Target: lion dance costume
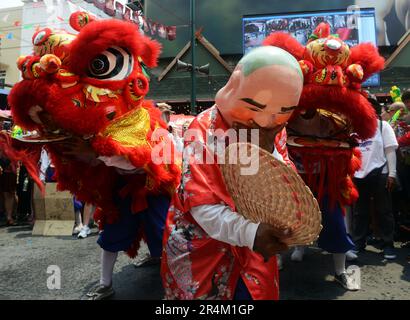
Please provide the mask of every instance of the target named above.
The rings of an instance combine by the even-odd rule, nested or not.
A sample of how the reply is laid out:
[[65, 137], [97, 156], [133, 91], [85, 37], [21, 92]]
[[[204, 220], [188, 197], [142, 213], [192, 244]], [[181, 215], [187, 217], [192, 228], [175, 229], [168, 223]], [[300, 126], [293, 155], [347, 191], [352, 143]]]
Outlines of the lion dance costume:
[[[105, 229], [119, 220], [120, 212], [126, 211], [133, 214], [151, 210], [172, 193], [179, 180], [180, 168], [174, 162], [159, 164], [151, 158], [153, 148], [165, 143], [166, 137], [152, 137], [157, 129], [166, 128], [159, 111], [152, 102], [144, 99], [149, 89], [148, 76], [144, 68], [156, 66], [161, 45], [141, 34], [134, 24], [116, 20], [97, 20], [86, 12], [74, 12], [70, 18], [70, 24], [79, 34], [72, 34], [62, 30], [41, 29], [33, 35], [33, 55], [19, 58], [17, 63], [24, 79], [15, 85], [10, 94], [9, 100], [15, 122], [25, 130], [36, 130], [42, 136], [68, 135], [87, 140], [101, 161], [90, 164], [61, 154], [57, 144], [45, 144], [55, 166], [58, 189], [71, 191], [79, 200], [98, 206], [95, 217]], [[130, 256], [135, 256], [143, 233], [141, 229], [126, 249]], [[9, 149], [9, 153], [29, 164], [23, 153]], [[42, 148], [39, 144], [24, 145], [27, 151]], [[168, 200], [164, 200], [162, 210], [166, 212]], [[115, 166], [109, 162], [119, 162], [127, 165]], [[35, 166], [28, 165], [29, 169], [33, 175]], [[118, 168], [128, 170], [128, 174], [124, 174]]]
[[305, 48], [287, 33], [272, 33], [263, 44], [281, 47], [291, 53], [299, 62], [304, 74], [305, 82], [299, 105], [299, 113], [295, 112], [287, 127], [289, 135], [288, 142], [289, 152], [303, 178], [316, 195], [321, 205], [324, 227], [319, 239], [319, 246], [331, 253], [345, 253], [354, 246], [347, 236], [343, 216], [345, 206], [353, 203], [358, 197], [358, 193], [352, 181], [352, 176], [360, 167], [360, 153], [357, 148], [357, 138], [364, 140], [373, 136], [377, 126], [377, 118], [374, 110], [368, 101], [365, 93], [361, 91], [361, 84], [374, 73], [384, 69], [384, 60], [379, 54], [376, 47], [369, 43], [360, 44], [351, 48], [336, 35], [331, 35], [329, 24], [321, 23], [315, 30]]

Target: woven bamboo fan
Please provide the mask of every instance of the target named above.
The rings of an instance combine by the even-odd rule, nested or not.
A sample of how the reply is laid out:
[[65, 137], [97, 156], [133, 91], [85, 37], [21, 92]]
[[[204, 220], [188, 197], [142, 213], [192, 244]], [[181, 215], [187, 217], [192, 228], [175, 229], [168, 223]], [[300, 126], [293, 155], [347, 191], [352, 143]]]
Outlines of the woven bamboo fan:
[[[278, 228], [295, 228], [291, 238], [282, 239], [289, 246], [310, 244], [317, 239], [321, 229], [321, 213], [316, 199], [300, 177], [293, 169], [276, 159], [271, 154], [255, 145], [247, 143], [236, 143], [228, 146], [225, 151], [225, 164], [220, 165], [227, 187], [236, 205], [236, 210], [246, 218], [254, 222], [262, 222], [270, 224]], [[250, 163], [244, 164], [243, 159], [247, 159]]]

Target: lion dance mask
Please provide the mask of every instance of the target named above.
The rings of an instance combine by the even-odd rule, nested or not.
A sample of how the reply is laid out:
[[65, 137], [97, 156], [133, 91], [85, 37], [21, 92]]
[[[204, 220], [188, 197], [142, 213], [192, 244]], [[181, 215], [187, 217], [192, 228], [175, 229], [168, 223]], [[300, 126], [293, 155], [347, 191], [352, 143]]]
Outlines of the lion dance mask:
[[304, 75], [304, 86], [297, 110], [289, 121], [288, 130], [289, 135], [288, 142], [290, 154], [301, 162], [308, 179], [307, 184], [317, 193], [319, 200], [327, 194], [331, 204], [339, 203], [342, 207], [355, 201], [358, 195], [351, 178], [355, 171], [360, 168], [360, 152], [354, 148], [357, 144], [357, 138], [365, 140], [373, 136], [377, 126], [377, 119], [374, 109], [368, 101], [365, 93], [361, 91], [361, 84], [373, 74], [383, 69], [384, 65], [384, 60], [379, 54], [376, 47], [369, 42], [350, 47], [336, 35], [331, 35], [329, 24], [321, 23], [315, 30], [305, 48], [290, 35], [282, 32], [274, 33], [265, 39], [264, 44], [280, 47], [291, 53], [298, 60]]

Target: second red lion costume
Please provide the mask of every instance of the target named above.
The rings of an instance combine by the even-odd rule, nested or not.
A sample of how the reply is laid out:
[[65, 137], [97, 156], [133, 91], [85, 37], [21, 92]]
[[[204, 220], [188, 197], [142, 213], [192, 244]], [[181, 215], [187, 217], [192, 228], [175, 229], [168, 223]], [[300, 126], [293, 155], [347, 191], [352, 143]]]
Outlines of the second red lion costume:
[[[362, 83], [371, 75], [383, 69], [384, 61], [373, 44], [369, 43], [360, 44], [351, 48], [336, 35], [331, 35], [329, 24], [321, 23], [315, 30], [305, 48], [287, 33], [274, 33], [265, 40], [263, 44], [281, 47], [291, 53], [299, 62], [304, 74], [305, 82], [297, 110], [287, 126], [289, 136], [288, 143], [290, 156], [307, 184], [316, 195], [321, 206], [323, 228], [318, 241], [319, 247], [333, 254], [335, 266], [335, 280], [341, 283], [346, 289], [357, 290], [357, 286], [349, 280], [345, 267], [346, 253], [355, 247], [346, 231], [344, 216], [345, 206], [350, 205], [358, 199], [358, 193], [352, 181], [353, 173], [360, 168], [360, 151], [355, 148], [358, 144], [357, 138], [364, 140], [374, 135], [377, 124], [375, 111], [360, 88]], [[301, 261], [303, 254], [303, 247], [298, 247], [292, 256], [292, 260]]]

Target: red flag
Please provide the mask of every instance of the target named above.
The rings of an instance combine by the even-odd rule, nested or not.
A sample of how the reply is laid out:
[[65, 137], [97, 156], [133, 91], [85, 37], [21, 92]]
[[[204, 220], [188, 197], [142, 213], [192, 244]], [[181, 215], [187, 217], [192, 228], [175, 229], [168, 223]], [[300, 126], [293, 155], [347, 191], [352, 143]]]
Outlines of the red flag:
[[107, 15], [112, 16], [114, 16], [115, 12], [114, 4], [114, 0], [105, 0], [105, 4], [104, 11]]
[[159, 37], [164, 38], [162, 39], [166, 39], [167, 38], [167, 34], [166, 27], [164, 25], [160, 24], [158, 26], [158, 33]]
[[171, 41], [175, 40], [176, 38], [176, 26], [168, 26], [167, 28], [166, 26], [167, 32], [167, 39]]
[[131, 21], [132, 19], [132, 12], [131, 8], [130, 8], [127, 6], [125, 6], [124, 14], [123, 17], [125, 21]]
[[119, 19], [123, 19], [124, 10], [124, 6], [123, 4], [119, 2], [115, 2], [115, 17]]
[[135, 11], [134, 11], [131, 17], [131, 22], [139, 26], [140, 24], [139, 16], [137, 12]]

